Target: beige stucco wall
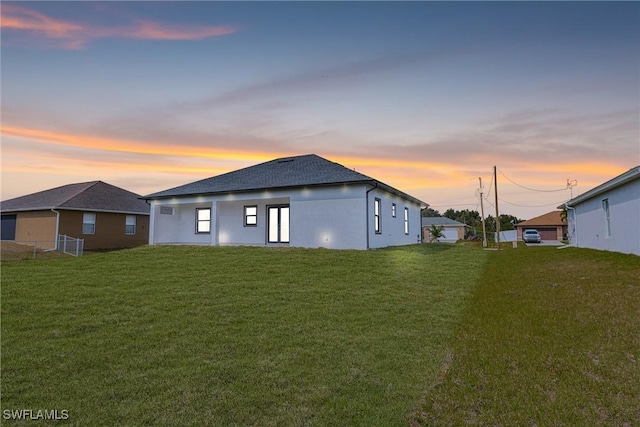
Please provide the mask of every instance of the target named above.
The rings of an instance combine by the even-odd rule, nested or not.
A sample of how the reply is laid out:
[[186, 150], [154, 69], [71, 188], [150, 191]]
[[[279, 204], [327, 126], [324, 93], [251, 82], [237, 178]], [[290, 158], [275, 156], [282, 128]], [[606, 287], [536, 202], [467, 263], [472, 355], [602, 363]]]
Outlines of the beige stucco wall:
[[16, 219], [16, 227], [15, 240], [19, 243], [23, 242], [27, 243], [37, 242], [37, 246], [41, 248], [47, 249], [55, 247], [56, 217], [56, 213], [49, 211], [34, 211], [30, 212], [18, 212]]

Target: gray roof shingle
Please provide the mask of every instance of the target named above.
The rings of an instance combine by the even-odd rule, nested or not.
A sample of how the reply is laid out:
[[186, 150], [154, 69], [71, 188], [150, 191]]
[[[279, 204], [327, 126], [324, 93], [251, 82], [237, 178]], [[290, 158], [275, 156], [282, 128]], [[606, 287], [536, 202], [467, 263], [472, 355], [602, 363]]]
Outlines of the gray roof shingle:
[[149, 206], [139, 195], [101, 181], [71, 184], [19, 197], [1, 202], [0, 207], [1, 212], [10, 212], [57, 209], [89, 210], [143, 214], [149, 214]]
[[420, 204], [426, 205], [424, 202], [372, 178], [314, 154], [281, 158], [198, 181], [145, 196], [146, 199], [157, 199], [181, 196], [254, 191], [270, 189], [310, 186], [361, 183], [376, 184], [387, 191], [401, 196]]
[[434, 225], [439, 226], [466, 226], [466, 224], [456, 221], [447, 217], [422, 217], [422, 227]]

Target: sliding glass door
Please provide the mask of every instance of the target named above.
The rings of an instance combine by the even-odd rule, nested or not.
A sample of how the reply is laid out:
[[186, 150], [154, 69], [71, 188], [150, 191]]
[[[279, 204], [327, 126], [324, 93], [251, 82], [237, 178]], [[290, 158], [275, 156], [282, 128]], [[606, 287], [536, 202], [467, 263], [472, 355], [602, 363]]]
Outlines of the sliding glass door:
[[268, 243], [289, 243], [289, 217], [290, 209], [288, 205], [283, 205], [279, 206], [268, 206]]

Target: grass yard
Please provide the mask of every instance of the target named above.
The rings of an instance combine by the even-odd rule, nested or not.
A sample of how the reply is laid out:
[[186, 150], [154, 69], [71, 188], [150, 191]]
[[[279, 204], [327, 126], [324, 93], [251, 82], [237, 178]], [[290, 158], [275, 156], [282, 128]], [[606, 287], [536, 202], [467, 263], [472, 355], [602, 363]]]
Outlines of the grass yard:
[[2, 263], [2, 410], [66, 410], [69, 418], [61, 423], [75, 425], [130, 425], [151, 424], [174, 425], [408, 425], [420, 415], [426, 394], [438, 375], [461, 317], [490, 253], [473, 247], [434, 244], [369, 251], [340, 251], [293, 249], [191, 247], [146, 247], [74, 258], [40, 259]]
[[424, 425], [599, 425], [640, 426], [640, 258], [632, 255], [581, 249], [529, 248], [492, 253], [459, 327], [439, 380], [428, 394], [424, 410], [417, 419]]

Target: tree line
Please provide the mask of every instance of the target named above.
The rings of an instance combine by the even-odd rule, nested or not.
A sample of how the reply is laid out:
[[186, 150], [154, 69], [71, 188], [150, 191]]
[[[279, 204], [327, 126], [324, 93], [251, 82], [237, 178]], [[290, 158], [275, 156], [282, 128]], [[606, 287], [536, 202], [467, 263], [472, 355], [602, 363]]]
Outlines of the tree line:
[[[474, 234], [481, 234], [482, 230], [482, 219], [480, 214], [478, 211], [466, 209], [460, 210], [448, 209], [442, 214], [437, 210], [430, 208], [428, 208], [423, 211], [422, 215], [425, 217], [446, 217], [459, 222], [466, 224], [473, 230]], [[500, 230], [502, 231], [515, 229], [514, 225], [525, 220], [510, 215], [503, 214], [499, 216], [500, 226]], [[495, 232], [496, 226], [495, 217], [488, 215], [485, 219], [485, 225], [487, 232]]]

